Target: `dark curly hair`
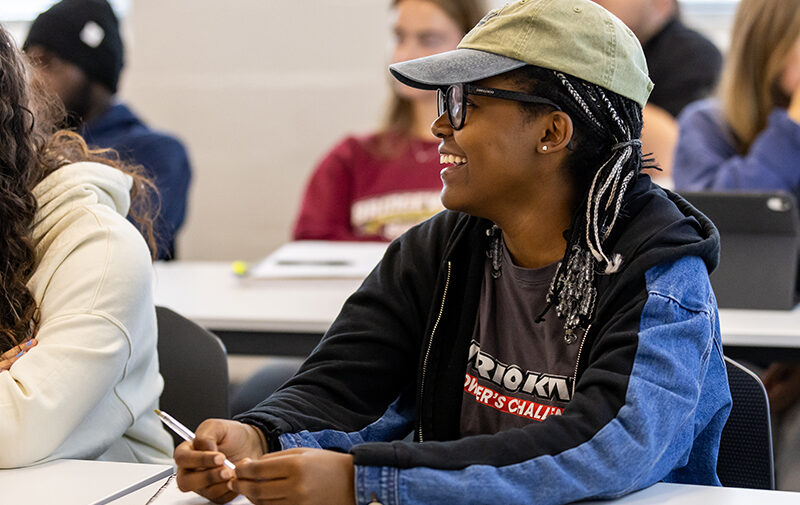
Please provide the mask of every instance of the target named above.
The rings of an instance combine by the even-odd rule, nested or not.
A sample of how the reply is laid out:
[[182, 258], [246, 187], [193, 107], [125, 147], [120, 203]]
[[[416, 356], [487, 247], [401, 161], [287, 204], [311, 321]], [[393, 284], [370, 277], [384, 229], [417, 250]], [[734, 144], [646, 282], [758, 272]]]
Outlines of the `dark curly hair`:
[[98, 161], [122, 170], [133, 177], [131, 215], [140, 226], [151, 249], [156, 251], [152, 224], [157, 208], [158, 196], [154, 184], [143, 175], [142, 168], [121, 163], [112, 150], [90, 150], [79, 134], [59, 128], [66, 116], [63, 106], [46, 88], [4, 28], [0, 25], [0, 234], [3, 244], [0, 248], [0, 288], [4, 294], [0, 301], [0, 354], [35, 334], [38, 327], [38, 308], [27, 284], [37, 265], [31, 234], [37, 203], [32, 192], [35, 186], [59, 167], [78, 161]]

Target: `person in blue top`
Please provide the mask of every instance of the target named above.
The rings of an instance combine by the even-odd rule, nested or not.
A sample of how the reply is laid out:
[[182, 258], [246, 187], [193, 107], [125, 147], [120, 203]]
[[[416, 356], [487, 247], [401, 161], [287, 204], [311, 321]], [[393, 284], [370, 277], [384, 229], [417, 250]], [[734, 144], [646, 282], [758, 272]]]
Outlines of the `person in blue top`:
[[680, 134], [674, 157], [674, 179], [676, 189], [693, 191], [706, 190], [782, 190], [792, 193], [800, 200], [800, 0], [742, 0], [738, 7], [731, 36], [731, 46], [726, 58], [717, 97], [696, 102], [685, 109], [679, 118]]
[[[523, 503], [557, 505], [585, 499], [621, 496], [660, 481], [719, 485], [716, 468], [720, 438], [731, 404], [720, 338], [716, 304], [707, 273], [718, 263], [719, 237], [712, 223], [680, 197], [654, 185], [642, 171], [642, 109], [652, 88], [641, 47], [631, 30], [601, 6], [587, 0], [522, 0], [486, 14], [453, 51], [390, 65], [394, 77], [408, 86], [438, 91], [438, 117], [430, 128], [440, 142], [443, 211], [395, 239], [378, 265], [346, 303], [320, 343], [294, 377], [256, 407], [229, 420], [206, 420], [196, 429], [197, 438], [176, 447], [177, 485], [223, 504], [241, 493], [253, 503], [355, 505]], [[237, 465], [234, 471], [221, 465], [225, 456]]]
[[113, 149], [121, 159], [143, 166], [147, 175], [155, 183], [160, 195], [160, 210], [154, 222], [158, 259], [171, 259], [175, 257], [175, 237], [184, 222], [191, 172], [187, 151], [181, 142], [173, 136], [150, 128], [138, 118], [130, 108], [115, 99], [124, 58], [124, 47], [120, 36], [117, 18], [107, 0], [62, 0], [38, 16], [32, 24], [23, 48], [41, 73], [46, 84], [63, 102], [68, 114], [67, 127], [75, 128], [91, 146]]

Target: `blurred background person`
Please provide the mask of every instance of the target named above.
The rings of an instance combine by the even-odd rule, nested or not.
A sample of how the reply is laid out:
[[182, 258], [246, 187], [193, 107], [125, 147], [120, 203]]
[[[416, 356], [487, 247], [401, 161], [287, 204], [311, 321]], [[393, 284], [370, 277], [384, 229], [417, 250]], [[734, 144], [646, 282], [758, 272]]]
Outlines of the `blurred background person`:
[[722, 56], [714, 44], [701, 34], [682, 24], [677, 0], [594, 0], [622, 20], [634, 33], [642, 44], [651, 78], [655, 85], [647, 104], [643, 109], [644, 129], [642, 135], [643, 153], [652, 153], [663, 172], [649, 172], [658, 182], [669, 183], [673, 162], [673, 152], [678, 136], [678, 126], [675, 119], [686, 105], [711, 94], [718, 79], [722, 63]]
[[[316, 168], [307, 185], [293, 234], [294, 239], [391, 241], [411, 227], [443, 209], [440, 201], [441, 183], [439, 175], [441, 168], [438, 141], [431, 135], [430, 125], [436, 118], [436, 92], [412, 89], [393, 81], [391, 98], [384, 123], [378, 132], [362, 136], [345, 138], [330, 151]], [[488, 8], [482, 0], [392, 0], [391, 7], [393, 19], [394, 45], [391, 62], [400, 62], [454, 49], [463, 36], [482, 18]]]
[[675, 153], [675, 181], [677, 189], [692, 190], [785, 190], [800, 196], [800, 0], [743, 0], [739, 5], [732, 32], [730, 51], [727, 56], [717, 98], [701, 101], [688, 107], [680, 119], [680, 138]]
[[[727, 55], [717, 97], [691, 104], [679, 118], [680, 135], [675, 154], [674, 176], [676, 189], [693, 191], [702, 190], [784, 190], [800, 198], [800, 0], [742, 0], [739, 5], [732, 30], [730, 50]], [[768, 390], [775, 427], [776, 483], [780, 489], [800, 490], [800, 404], [800, 366], [789, 363], [774, 363], [761, 375]]]
[[62, 0], [38, 16], [32, 24], [23, 48], [43, 75], [45, 82], [62, 100], [68, 112], [66, 125], [81, 134], [89, 145], [114, 149], [123, 160], [142, 165], [159, 190], [160, 198], [160, 211], [154, 224], [157, 241], [157, 259], [170, 259], [175, 257], [175, 236], [184, 221], [191, 170], [186, 150], [179, 140], [168, 134], [152, 130], [136, 116], [129, 107], [115, 99], [124, 58], [124, 49], [116, 16], [106, 0]]

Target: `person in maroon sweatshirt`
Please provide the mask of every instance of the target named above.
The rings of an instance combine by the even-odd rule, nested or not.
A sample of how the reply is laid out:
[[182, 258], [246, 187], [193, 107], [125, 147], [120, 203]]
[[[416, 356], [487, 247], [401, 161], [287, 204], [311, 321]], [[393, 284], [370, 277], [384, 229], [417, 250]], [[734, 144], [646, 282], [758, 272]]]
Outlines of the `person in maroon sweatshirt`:
[[[430, 125], [435, 119], [436, 92], [412, 89], [394, 82], [385, 125], [377, 132], [362, 136], [348, 136], [334, 147], [317, 166], [308, 183], [293, 233], [294, 240], [357, 240], [390, 241], [414, 225], [442, 210], [439, 194], [442, 188], [439, 172], [443, 168], [437, 148], [438, 142], [430, 133]], [[480, 19], [486, 12], [483, 0], [392, 0], [394, 38], [393, 63], [417, 58], [454, 49], [460, 40]]]

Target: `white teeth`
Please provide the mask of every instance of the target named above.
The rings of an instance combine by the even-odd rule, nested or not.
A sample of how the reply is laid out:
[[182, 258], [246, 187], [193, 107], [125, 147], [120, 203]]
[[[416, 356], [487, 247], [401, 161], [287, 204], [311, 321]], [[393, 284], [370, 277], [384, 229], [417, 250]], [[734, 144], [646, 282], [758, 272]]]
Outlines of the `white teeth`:
[[463, 164], [467, 162], [467, 159], [463, 157], [451, 154], [440, 154], [440, 164]]

